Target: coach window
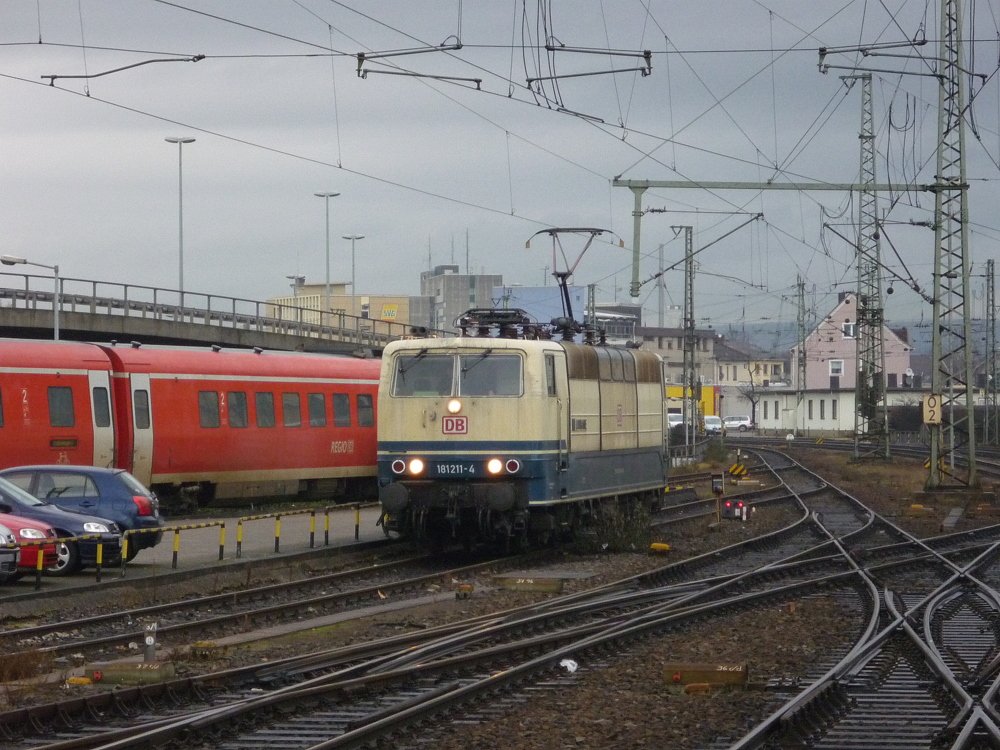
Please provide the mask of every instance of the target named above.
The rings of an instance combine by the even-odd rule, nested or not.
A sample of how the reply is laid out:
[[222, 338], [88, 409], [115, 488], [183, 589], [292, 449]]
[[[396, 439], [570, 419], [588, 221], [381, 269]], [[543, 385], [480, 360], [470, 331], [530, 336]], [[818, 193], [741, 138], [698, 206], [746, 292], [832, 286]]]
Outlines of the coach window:
[[307, 396], [307, 402], [309, 418], [309, 425], [312, 427], [322, 427], [326, 425], [327, 421], [325, 406], [325, 395], [321, 393], [309, 393]]
[[276, 423], [275, 419], [274, 398], [273, 393], [267, 392], [255, 392], [256, 422], [257, 427], [264, 428], [270, 428], [274, 427]]
[[334, 422], [334, 427], [351, 427], [350, 401], [349, 395], [344, 393], [334, 393], [332, 395]]
[[231, 428], [246, 428], [249, 422], [248, 417], [248, 406], [246, 392], [228, 392], [228, 423]]
[[198, 400], [199, 404], [199, 410], [200, 426], [203, 428], [219, 428], [221, 423], [219, 405], [219, 394], [214, 391], [200, 391]]
[[50, 427], [74, 427], [75, 421], [71, 388], [62, 386], [49, 386], [48, 391], [48, 396], [50, 420]]
[[283, 423], [285, 427], [297, 427], [301, 426], [301, 418], [300, 397], [298, 393], [289, 393], [287, 392], [282, 394], [283, 419]]
[[111, 426], [110, 408], [108, 394], [108, 389], [104, 387], [94, 387], [92, 390], [92, 398], [95, 426], [98, 427], [107, 427]]
[[150, 429], [151, 421], [148, 390], [135, 390], [133, 393], [133, 399], [134, 421], [136, 429]]
[[360, 427], [371, 427], [375, 425], [373, 403], [372, 396], [368, 394], [359, 394], [357, 397], [358, 423]]

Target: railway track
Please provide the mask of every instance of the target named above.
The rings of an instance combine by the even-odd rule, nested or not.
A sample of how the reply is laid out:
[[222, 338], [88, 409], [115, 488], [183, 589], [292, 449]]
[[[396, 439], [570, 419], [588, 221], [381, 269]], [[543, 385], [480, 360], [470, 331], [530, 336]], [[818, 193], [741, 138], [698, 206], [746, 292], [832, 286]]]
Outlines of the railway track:
[[[121, 691], [96, 723], [68, 716], [63, 706], [0, 719], [10, 749], [69, 750], [154, 747], [310, 749], [369, 746], [386, 740], [399, 746], [428, 745], [460, 725], [473, 726], [500, 719], [547, 694], [563, 694], [594, 670], [610, 669], [640, 644], [669, 636], [685, 637], [711, 622], [778, 605], [824, 601], [839, 614], [842, 635], [792, 681], [776, 681], [763, 687], [767, 699], [749, 734], [721, 734], [715, 747], [972, 747], [963, 736], [990, 747], [998, 669], [998, 597], [992, 587], [1000, 578], [1000, 532], [993, 526], [921, 541], [778, 452], [759, 451], [774, 472], [775, 485], [754, 494], [754, 507], [774, 521], [774, 528], [724, 548], [584, 592], [433, 629], [239, 671], [137, 691], [131, 712]], [[705, 502], [660, 523], [682, 525], [705, 519]], [[46, 743], [39, 738], [56, 730], [67, 739]], [[24, 732], [25, 725], [46, 728], [36, 735]], [[567, 664], [588, 665], [573, 672]]]

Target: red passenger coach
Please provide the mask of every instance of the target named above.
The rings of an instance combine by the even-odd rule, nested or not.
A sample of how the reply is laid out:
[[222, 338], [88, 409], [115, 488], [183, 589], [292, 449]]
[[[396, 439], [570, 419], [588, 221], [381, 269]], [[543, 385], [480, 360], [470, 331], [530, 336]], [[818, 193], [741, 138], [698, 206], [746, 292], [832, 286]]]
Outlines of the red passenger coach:
[[0, 340], [0, 467], [48, 462], [125, 468], [157, 493], [166, 508], [239, 498], [302, 497], [353, 500], [369, 489], [374, 497], [377, 438], [375, 429], [379, 362], [342, 356], [184, 347], [117, 346], [55, 342]]
[[113, 464], [115, 435], [110, 409], [111, 367], [108, 358], [99, 347], [83, 343], [10, 340], [0, 340], [0, 465], [5, 467], [34, 463], [59, 463], [105, 466]]
[[361, 491], [367, 482], [374, 489], [376, 444], [375, 405], [379, 371], [378, 361], [323, 355], [257, 351], [145, 347], [104, 347], [112, 364], [116, 424], [129, 426], [128, 438], [118, 441], [116, 461], [153, 489], [169, 505], [185, 499], [203, 505], [220, 499], [306, 495], [350, 497]]

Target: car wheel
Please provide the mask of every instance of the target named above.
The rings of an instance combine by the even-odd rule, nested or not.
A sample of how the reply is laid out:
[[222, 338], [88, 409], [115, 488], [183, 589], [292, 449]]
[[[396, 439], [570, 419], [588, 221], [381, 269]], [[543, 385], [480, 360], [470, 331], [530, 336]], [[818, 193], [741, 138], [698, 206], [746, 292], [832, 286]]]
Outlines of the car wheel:
[[748, 427], [747, 429], [746, 425], [740, 425], [739, 430], [740, 432], [744, 432], [747, 431]]
[[77, 571], [81, 567], [78, 546], [74, 543], [59, 543], [57, 546], [57, 560], [55, 565], [46, 569], [46, 573], [53, 576], [61, 576], [68, 575]]

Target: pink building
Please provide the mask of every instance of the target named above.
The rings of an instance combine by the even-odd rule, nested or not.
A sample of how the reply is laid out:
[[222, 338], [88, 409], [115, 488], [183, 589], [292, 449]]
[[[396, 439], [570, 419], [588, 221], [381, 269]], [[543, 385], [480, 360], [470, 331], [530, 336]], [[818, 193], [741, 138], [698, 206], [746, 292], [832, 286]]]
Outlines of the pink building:
[[[805, 339], [805, 354], [806, 368], [805, 389], [853, 390], [856, 384], [857, 360], [857, 314], [855, 293], [840, 293], [838, 304]], [[912, 373], [910, 366], [911, 347], [906, 339], [905, 329], [898, 333], [883, 325], [882, 331], [887, 387], [892, 388], [911, 385]], [[793, 387], [798, 388], [798, 345], [792, 348], [791, 369]]]

